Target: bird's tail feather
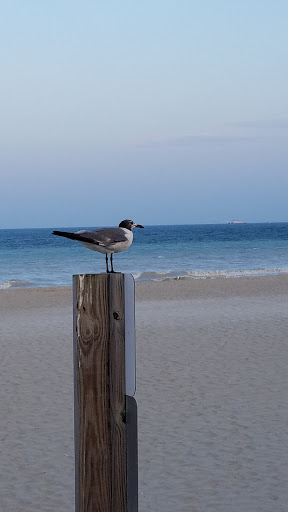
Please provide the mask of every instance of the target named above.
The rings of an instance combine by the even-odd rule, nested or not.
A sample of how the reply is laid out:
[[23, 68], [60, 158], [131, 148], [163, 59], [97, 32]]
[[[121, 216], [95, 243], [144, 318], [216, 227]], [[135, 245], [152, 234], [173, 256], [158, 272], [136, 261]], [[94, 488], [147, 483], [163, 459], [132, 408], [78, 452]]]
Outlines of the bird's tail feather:
[[83, 242], [90, 243], [98, 245], [100, 245], [99, 242], [88, 237], [86, 237], [81, 234], [73, 233], [69, 232], [57, 231], [53, 231], [52, 234], [55, 235], [64, 237], [69, 239], [78, 241]]

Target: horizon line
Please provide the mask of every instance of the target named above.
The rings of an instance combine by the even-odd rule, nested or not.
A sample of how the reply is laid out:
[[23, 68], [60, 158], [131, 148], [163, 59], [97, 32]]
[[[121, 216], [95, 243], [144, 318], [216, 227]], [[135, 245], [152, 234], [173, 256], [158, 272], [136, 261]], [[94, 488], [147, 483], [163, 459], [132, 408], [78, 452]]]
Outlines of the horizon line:
[[[283, 220], [263, 221], [242, 221], [238, 222], [234, 220], [230, 221], [220, 222], [208, 222], [186, 223], [181, 224], [177, 223], [169, 223], [165, 224], [161, 223], [153, 224], [147, 224], [143, 227], [168, 226], [198, 226], [203, 225], [201, 226], [208, 225], [236, 225], [259, 224], [287, 224], [288, 220], [284, 221]], [[66, 228], [70, 229], [77, 228], [89, 228], [93, 227], [88, 225], [68, 226], [66, 225], [62, 226], [55, 225], [51, 226], [45, 226], [37, 227], [33, 226], [23, 227], [6, 227], [0, 228], [0, 231], [11, 230], [25, 230], [50, 229], [52, 230], [56, 228]], [[95, 226], [95, 228], [100, 228], [104, 226], [100, 225], [99, 226]], [[108, 228], [109, 226], [104, 225]]]

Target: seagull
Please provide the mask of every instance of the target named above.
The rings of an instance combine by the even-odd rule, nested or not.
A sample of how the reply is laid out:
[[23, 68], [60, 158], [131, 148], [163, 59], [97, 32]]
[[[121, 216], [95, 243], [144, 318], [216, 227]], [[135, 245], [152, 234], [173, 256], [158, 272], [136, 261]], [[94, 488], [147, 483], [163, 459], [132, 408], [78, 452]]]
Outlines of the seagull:
[[[133, 240], [133, 235], [132, 228], [143, 228], [145, 227], [130, 220], [125, 219], [121, 222], [118, 227], [110, 228], [97, 229], [90, 231], [83, 230], [75, 232], [53, 231], [53, 235], [61, 236], [70, 239], [78, 241], [88, 248], [99, 252], [105, 254], [106, 262], [106, 273], [114, 273], [113, 262], [113, 254], [116, 253], [121, 252], [129, 248]], [[108, 254], [110, 254], [110, 258], [111, 270], [109, 270], [108, 261]]]

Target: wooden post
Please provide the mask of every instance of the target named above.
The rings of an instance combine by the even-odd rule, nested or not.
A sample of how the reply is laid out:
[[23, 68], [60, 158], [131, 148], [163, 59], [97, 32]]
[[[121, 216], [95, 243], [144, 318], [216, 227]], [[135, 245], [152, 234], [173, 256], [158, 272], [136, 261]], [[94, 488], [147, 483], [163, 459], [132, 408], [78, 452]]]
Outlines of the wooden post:
[[[127, 299], [125, 299], [125, 275], [118, 273], [113, 274], [99, 274], [74, 276], [74, 346], [75, 390], [75, 484], [76, 512], [137, 512], [138, 507], [135, 495], [135, 485], [137, 488], [137, 476], [132, 492], [130, 483], [133, 479], [129, 473], [131, 464], [137, 471], [137, 448], [129, 447], [131, 443], [127, 442], [127, 432], [134, 440], [136, 427], [131, 426], [131, 421], [136, 425], [136, 420], [133, 405], [130, 398], [126, 405], [125, 348], [125, 305], [127, 309]], [[130, 427], [126, 429], [126, 407], [128, 410]], [[133, 505], [129, 506], [129, 493], [133, 498]]]

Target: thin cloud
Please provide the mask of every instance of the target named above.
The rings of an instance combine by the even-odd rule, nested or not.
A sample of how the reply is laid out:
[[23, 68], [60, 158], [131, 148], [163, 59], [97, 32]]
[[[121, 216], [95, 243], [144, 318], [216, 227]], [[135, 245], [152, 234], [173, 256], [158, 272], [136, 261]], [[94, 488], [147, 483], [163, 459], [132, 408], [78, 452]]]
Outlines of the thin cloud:
[[275, 118], [271, 119], [261, 119], [250, 121], [246, 121], [235, 123], [229, 126], [236, 128], [246, 128], [266, 130], [288, 130], [288, 118]]
[[202, 135], [180, 135], [173, 137], [161, 138], [157, 138], [144, 141], [142, 143], [136, 144], [136, 147], [142, 148], [175, 147], [198, 147], [202, 145], [211, 145], [213, 146], [221, 144], [228, 144], [251, 140], [251, 137], [243, 135], [212, 135], [204, 134]]
[[226, 124], [226, 126], [219, 127], [219, 133], [182, 134], [167, 137], [155, 136], [140, 142], [132, 144], [134, 147], [145, 148], [193, 147], [225, 145], [229, 145], [241, 143], [264, 141], [276, 139], [286, 139], [288, 136], [288, 118], [267, 119], [239, 122], [231, 124]]

